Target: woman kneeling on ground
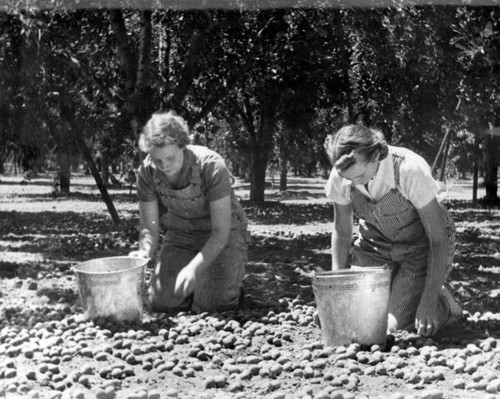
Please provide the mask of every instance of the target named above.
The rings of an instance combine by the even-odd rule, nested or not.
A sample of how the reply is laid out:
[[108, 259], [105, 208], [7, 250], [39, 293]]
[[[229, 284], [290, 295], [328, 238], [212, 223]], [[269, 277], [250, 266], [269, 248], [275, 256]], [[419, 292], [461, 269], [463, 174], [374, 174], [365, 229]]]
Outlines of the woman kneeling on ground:
[[389, 304], [388, 331], [416, 329], [417, 333], [426, 336], [433, 335], [443, 326], [457, 319], [463, 311], [445, 282], [451, 270], [455, 243], [455, 231], [454, 224], [447, 211], [437, 198], [440, 186], [432, 177], [429, 165], [422, 157], [407, 149], [388, 145], [382, 132], [360, 125], [350, 125], [327, 137], [325, 147], [333, 166], [326, 188], [326, 194], [334, 203], [334, 225], [332, 235], [332, 271], [347, 267], [353, 229], [353, 214], [359, 219], [359, 232], [353, 248], [353, 266], [389, 266], [392, 276]]
[[140, 135], [139, 148], [147, 154], [138, 171], [137, 187], [140, 215], [139, 251], [131, 252], [131, 256], [153, 257], [158, 242], [161, 228], [166, 229], [150, 285], [151, 302], [153, 310], [161, 312], [171, 312], [190, 308], [196, 312], [225, 310], [238, 305], [247, 257], [247, 217], [236, 197], [231, 185], [232, 177], [221, 156], [215, 152], [203, 146], [190, 145], [189, 130], [184, 119], [172, 112], [153, 114]]

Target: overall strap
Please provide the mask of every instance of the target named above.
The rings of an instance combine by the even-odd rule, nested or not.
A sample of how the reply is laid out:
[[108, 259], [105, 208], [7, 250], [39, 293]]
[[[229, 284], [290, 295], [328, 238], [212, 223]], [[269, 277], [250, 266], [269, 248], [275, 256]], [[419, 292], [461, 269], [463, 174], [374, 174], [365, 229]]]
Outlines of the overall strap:
[[398, 190], [400, 189], [400, 167], [403, 160], [404, 162], [404, 156], [397, 154], [393, 153], [392, 156], [393, 165], [394, 169], [394, 173], [395, 185]]

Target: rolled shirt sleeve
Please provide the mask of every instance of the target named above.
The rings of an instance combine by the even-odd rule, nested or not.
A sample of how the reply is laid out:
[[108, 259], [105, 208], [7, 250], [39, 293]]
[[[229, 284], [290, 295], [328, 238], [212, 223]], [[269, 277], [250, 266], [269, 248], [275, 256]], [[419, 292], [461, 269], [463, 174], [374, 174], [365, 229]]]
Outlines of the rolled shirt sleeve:
[[137, 197], [139, 201], [146, 202], [151, 202], [158, 199], [158, 195], [154, 183], [153, 177], [154, 169], [151, 160], [148, 155], [144, 160], [138, 170], [137, 175]]
[[231, 176], [224, 160], [216, 153], [212, 152], [202, 161], [202, 177], [205, 187], [207, 200], [210, 202], [218, 200], [231, 194]]
[[431, 202], [438, 194], [441, 190], [441, 187], [437, 181], [433, 178], [429, 164], [420, 156], [414, 152], [410, 154], [406, 155], [405, 162], [402, 163], [400, 170], [400, 185], [401, 193], [418, 209], [420, 209]]
[[351, 203], [351, 185], [350, 181], [341, 177], [336, 169], [333, 167], [325, 187], [325, 193], [327, 198], [338, 204], [343, 205], [347, 205]]

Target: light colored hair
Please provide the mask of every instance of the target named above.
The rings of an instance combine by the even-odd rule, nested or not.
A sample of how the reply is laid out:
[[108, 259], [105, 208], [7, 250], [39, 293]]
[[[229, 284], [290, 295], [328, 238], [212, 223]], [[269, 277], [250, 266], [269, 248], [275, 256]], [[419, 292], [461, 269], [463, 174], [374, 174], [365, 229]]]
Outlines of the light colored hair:
[[162, 113], [157, 113], [153, 114], [142, 130], [138, 144], [141, 151], [145, 152], [149, 152], [152, 147], [156, 147], [161, 148], [168, 145], [177, 145], [182, 148], [189, 144], [190, 144], [189, 129], [187, 123], [183, 118], [179, 116], [173, 111], [169, 111]]
[[357, 156], [361, 156], [368, 162], [385, 159], [388, 154], [388, 145], [382, 132], [362, 125], [347, 125], [335, 133], [328, 135], [325, 141], [324, 146], [328, 156], [333, 166], [340, 171], [344, 171], [353, 165], [357, 161]]

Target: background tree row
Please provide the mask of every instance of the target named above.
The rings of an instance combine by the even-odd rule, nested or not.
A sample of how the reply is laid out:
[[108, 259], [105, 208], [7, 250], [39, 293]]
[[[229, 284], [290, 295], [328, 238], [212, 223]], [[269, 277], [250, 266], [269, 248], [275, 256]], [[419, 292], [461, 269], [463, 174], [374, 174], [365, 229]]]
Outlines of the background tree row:
[[130, 10], [126, 9], [59, 11], [16, 10], [0, 13], [0, 169], [13, 159], [22, 169], [37, 172], [56, 169], [63, 192], [69, 192], [72, 165], [85, 164], [103, 184], [136, 168], [139, 157], [135, 144], [141, 126], [153, 111], [173, 109], [188, 120], [196, 142], [210, 146], [224, 155], [235, 173], [250, 180], [252, 201], [264, 201], [265, 173], [270, 165], [281, 170], [281, 189], [286, 189], [286, 175], [291, 171], [302, 175], [327, 174], [329, 166], [322, 149], [325, 135], [346, 123], [361, 122], [382, 129], [393, 144], [411, 147], [433, 163], [440, 148], [441, 161], [435, 163], [436, 174], [450, 164], [457, 173], [484, 172], [490, 198], [496, 198], [497, 143], [495, 137], [483, 133], [492, 125], [499, 126], [499, 7], [424, 6], [420, 7], [361, 9], [187, 10]]

